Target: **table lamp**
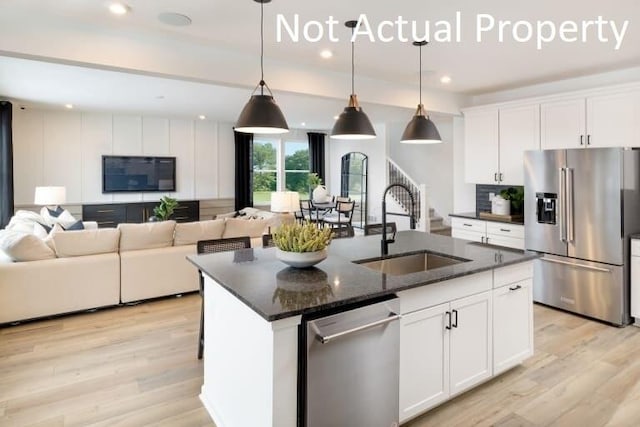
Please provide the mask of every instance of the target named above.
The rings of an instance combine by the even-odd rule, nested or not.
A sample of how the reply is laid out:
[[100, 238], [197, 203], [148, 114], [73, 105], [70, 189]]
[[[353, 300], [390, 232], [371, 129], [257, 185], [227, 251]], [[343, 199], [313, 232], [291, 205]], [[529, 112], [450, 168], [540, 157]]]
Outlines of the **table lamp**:
[[36, 205], [44, 206], [51, 210], [56, 210], [60, 204], [66, 203], [66, 188], [62, 186], [40, 186], [35, 188], [35, 192], [34, 203]]
[[271, 192], [271, 212], [280, 213], [291, 213], [299, 210], [299, 196], [298, 192], [288, 191], [282, 191], [280, 192]]

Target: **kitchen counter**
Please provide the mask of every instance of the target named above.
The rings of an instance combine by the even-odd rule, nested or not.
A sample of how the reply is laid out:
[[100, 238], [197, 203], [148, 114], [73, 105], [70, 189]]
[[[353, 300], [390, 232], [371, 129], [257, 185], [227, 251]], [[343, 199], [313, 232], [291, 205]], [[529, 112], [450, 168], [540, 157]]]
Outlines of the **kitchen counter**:
[[485, 221], [494, 222], [504, 223], [518, 225], [524, 225], [524, 221], [514, 221], [482, 217], [478, 214], [474, 212], [467, 212], [465, 213], [453, 213], [448, 216], [453, 217], [469, 219], [473, 219]]
[[469, 261], [432, 270], [397, 276], [386, 275], [353, 262], [380, 258], [380, 236], [368, 236], [334, 240], [329, 247], [329, 257], [311, 269], [292, 269], [275, 258], [275, 248], [254, 248], [231, 252], [191, 256], [187, 258], [204, 273], [269, 322], [367, 300], [413, 288], [432, 284], [538, 258], [537, 254], [513, 249], [483, 246], [476, 243], [448, 237], [414, 231], [405, 231], [397, 233], [396, 242], [389, 246], [390, 256], [414, 252], [428, 251]]

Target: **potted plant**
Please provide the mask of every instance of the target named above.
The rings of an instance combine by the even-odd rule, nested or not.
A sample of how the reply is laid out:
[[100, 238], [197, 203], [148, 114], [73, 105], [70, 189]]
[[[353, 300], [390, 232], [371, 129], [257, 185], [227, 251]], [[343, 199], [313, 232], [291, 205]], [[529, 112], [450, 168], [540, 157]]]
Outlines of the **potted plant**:
[[524, 187], [510, 187], [499, 192], [500, 196], [504, 199], [510, 201], [511, 213], [514, 214], [522, 214], [523, 210], [524, 200]]
[[273, 234], [273, 240], [276, 247], [276, 257], [283, 262], [293, 267], [302, 268], [313, 266], [327, 257], [326, 247], [330, 244], [332, 236], [332, 230], [329, 228], [319, 228], [313, 224], [308, 222], [304, 224], [295, 223], [287, 224], [282, 224]]
[[308, 180], [311, 192], [310, 194], [313, 201], [317, 203], [322, 203], [326, 202], [329, 197], [329, 195], [325, 185], [322, 184], [322, 180], [317, 173], [309, 173]]
[[160, 200], [160, 204], [153, 209], [154, 216], [149, 218], [150, 221], [164, 221], [169, 219], [174, 212], [175, 208], [179, 205], [176, 199], [167, 196], [163, 196]]

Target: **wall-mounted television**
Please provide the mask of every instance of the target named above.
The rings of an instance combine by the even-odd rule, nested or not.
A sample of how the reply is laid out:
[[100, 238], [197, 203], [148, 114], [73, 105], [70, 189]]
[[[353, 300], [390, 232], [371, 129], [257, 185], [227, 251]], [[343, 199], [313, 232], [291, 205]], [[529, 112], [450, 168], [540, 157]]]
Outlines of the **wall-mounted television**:
[[126, 156], [118, 156], [102, 155], [102, 193], [133, 192], [169, 192], [176, 191], [176, 157]]

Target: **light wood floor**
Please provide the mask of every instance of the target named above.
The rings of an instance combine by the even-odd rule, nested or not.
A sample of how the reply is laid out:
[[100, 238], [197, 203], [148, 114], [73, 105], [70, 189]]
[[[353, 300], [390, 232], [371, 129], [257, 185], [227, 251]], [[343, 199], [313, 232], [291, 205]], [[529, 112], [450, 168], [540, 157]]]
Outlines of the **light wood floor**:
[[[0, 329], [0, 426], [141, 426], [150, 425], [175, 426], [213, 426], [197, 397], [202, 383], [202, 363], [195, 358], [200, 304], [197, 294], [182, 297], [41, 321]], [[536, 305], [535, 309], [536, 355], [523, 365], [469, 392], [409, 423], [407, 427], [492, 425], [505, 426], [640, 426], [640, 328], [630, 327], [619, 329]]]

